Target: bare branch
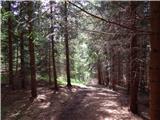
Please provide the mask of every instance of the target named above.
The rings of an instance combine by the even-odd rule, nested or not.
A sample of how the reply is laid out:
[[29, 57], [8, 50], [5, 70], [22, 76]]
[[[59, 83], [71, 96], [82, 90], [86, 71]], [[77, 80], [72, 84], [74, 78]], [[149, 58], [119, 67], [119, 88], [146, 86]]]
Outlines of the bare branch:
[[82, 11], [91, 16], [95, 18], [99, 19], [108, 23], [116, 25], [120, 27], [128, 29], [132, 31], [144, 32], [148, 33], [152, 33], [152, 31], [148, 31], [140, 30], [133, 28], [131, 28], [127, 26], [117, 23], [113, 21], [110, 21], [98, 16], [91, 13], [90, 13], [82, 8], [73, 3], [69, 1], [68, 2]]

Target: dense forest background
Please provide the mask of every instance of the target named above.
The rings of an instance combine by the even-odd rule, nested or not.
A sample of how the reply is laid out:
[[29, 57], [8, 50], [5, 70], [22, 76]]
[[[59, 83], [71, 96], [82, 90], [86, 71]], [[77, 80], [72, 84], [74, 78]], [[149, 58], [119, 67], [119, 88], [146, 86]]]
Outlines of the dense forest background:
[[[44, 83], [52, 89], [52, 91], [59, 91], [60, 87], [66, 85], [70, 89], [77, 85], [79, 86], [88, 85], [101, 85], [107, 89], [111, 89], [114, 91], [122, 91], [127, 96], [130, 111], [135, 114], [139, 114], [145, 119], [149, 119], [148, 111], [149, 107], [149, 101], [151, 101], [150, 105], [152, 105], [151, 120], [159, 120], [156, 118], [160, 118], [158, 114], [159, 110], [158, 102], [159, 86], [158, 76], [159, 70], [158, 64], [159, 56], [159, 46], [157, 41], [159, 40], [158, 22], [159, 18], [160, 6], [159, 2], [153, 2], [153, 6], [149, 1], [139, 1], [137, 2], [125, 1], [57, 1], [1, 1], [1, 74], [2, 100], [3, 102], [3, 92], [9, 89], [12, 91], [27, 90], [31, 90], [31, 101], [38, 96], [39, 83]], [[147, 109], [147, 115], [143, 114], [144, 110], [139, 109], [140, 103], [143, 109]], [[2, 113], [7, 114], [2, 104]], [[151, 96], [149, 100], [149, 92]]]

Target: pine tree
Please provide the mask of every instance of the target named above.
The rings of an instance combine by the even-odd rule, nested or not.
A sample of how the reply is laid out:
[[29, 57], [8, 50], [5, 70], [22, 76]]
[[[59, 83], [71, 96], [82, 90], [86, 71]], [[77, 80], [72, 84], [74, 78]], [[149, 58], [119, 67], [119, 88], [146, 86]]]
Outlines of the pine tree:
[[10, 13], [9, 17], [8, 18], [8, 61], [9, 59], [8, 63], [9, 61], [9, 67], [8, 65], [9, 69], [8, 67], [9, 73], [9, 83], [10, 87], [14, 90], [14, 85], [13, 70], [13, 36], [12, 31], [13, 25], [12, 24], [11, 9], [11, 2], [8, 1], [8, 10]]
[[65, 26], [64, 25], [64, 30], [65, 34], [64, 32], [65, 43], [66, 55], [66, 65], [67, 79], [67, 86], [70, 87], [71, 87], [70, 72], [70, 63], [69, 54], [69, 50], [68, 35], [68, 25], [67, 14], [68, 16], [67, 7], [67, 1], [65, 1], [64, 8], [65, 6], [64, 14], [65, 14], [64, 18], [64, 22]]
[[[138, 58], [138, 51], [139, 53], [138, 46], [138, 41], [136, 33], [135, 35], [133, 34], [131, 42], [131, 61], [132, 59], [131, 66], [131, 76], [130, 91], [131, 92], [130, 95], [130, 108], [131, 112], [135, 113], [136, 115], [138, 112], [138, 94], [139, 78], [139, 62], [137, 58]], [[136, 29], [136, 21], [135, 23], [136, 17], [135, 19], [136, 15], [136, 2], [130, 2], [131, 12], [131, 17], [132, 23], [131, 27], [135, 29]]]
[[20, 34], [20, 53], [21, 67], [21, 88], [24, 89], [25, 87], [25, 69], [24, 56], [24, 35], [23, 30]]
[[150, 63], [150, 95], [150, 116], [151, 120], [160, 120], [160, 103], [159, 105], [160, 99], [160, 2], [151, 2], [151, 27], [152, 33], [150, 41], [151, 42], [151, 46]]
[[[55, 36], [51, 35], [52, 47], [52, 55], [53, 69], [54, 83], [54, 89], [57, 90], [58, 90], [57, 79], [56, 65], [55, 62], [56, 62], [55, 59], [55, 48], [54, 37]], [[52, 1], [50, 1], [50, 7], [51, 21], [51, 31], [52, 35], [54, 31], [53, 24], [53, 16], [52, 5]]]
[[35, 52], [34, 48], [33, 35], [33, 25], [31, 19], [32, 21], [33, 7], [33, 3], [34, 2], [30, 1], [28, 3], [28, 17], [29, 31], [29, 48], [30, 62], [31, 79], [31, 94], [33, 98], [37, 97], [37, 88], [36, 77], [35, 58], [35, 53], [33, 52]]

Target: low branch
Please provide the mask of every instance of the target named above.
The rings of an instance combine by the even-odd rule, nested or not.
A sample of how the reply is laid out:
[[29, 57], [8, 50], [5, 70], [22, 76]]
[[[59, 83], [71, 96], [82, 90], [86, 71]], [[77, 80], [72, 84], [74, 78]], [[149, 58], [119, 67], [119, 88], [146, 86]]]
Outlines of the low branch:
[[130, 29], [128, 30], [142, 32], [151, 33], [151, 31], [137, 30], [139, 29], [131, 28], [130, 27], [114, 22], [115, 21], [110, 21], [98, 16], [91, 13], [90, 13], [82, 8], [73, 3], [69, 1], [68, 2], [82, 11], [91, 16], [98, 19], [106, 22], [112, 24], [119, 26], [123, 28]]
[[104, 32], [92, 30], [86, 29], [79, 29], [79, 30], [88, 32], [101, 34], [108, 35], [113, 35], [117, 34], [122, 35], [129, 35], [127, 34], [135, 35], [133, 34], [142, 35], [151, 35], [147, 33], [134, 33], [132, 32], [126, 33], [112, 32]]

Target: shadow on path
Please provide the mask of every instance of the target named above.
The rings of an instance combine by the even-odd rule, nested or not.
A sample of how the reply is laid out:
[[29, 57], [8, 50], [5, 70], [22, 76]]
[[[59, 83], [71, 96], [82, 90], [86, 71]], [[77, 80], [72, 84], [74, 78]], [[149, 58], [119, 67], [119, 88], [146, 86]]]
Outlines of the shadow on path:
[[15, 93], [15, 92], [9, 92], [3, 101], [3, 108], [5, 107], [8, 112], [4, 115], [4, 120], [143, 120], [137, 116], [134, 115], [129, 112], [128, 109], [127, 97], [120, 93], [119, 92], [115, 92], [106, 88], [107, 87], [97, 85], [79, 86], [73, 86], [70, 90], [63, 86], [64, 87], [58, 87], [60, 88], [58, 92], [54, 92], [53, 90], [49, 88], [45, 85], [43, 86], [38, 87], [38, 97], [32, 102], [30, 102], [28, 98], [29, 98], [30, 92], [29, 90], [26, 90], [26, 92], [22, 91], [17, 91], [16, 90], [16, 95], [12, 94]]
[[[81, 88], [77, 93], [66, 102], [60, 113], [56, 118], [56, 120], [110, 120], [108, 119], [115, 120], [130, 120], [132, 117], [132, 120], [134, 120], [134, 118], [132, 114], [128, 112], [128, 108], [125, 106], [127, 105], [122, 103], [125, 101], [121, 101], [121, 94], [115, 92], [111, 90], [109, 90], [105, 88], [95, 87], [90, 86], [86, 88]], [[135, 120], [141, 120], [141, 119], [137, 117]]]

